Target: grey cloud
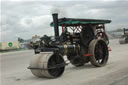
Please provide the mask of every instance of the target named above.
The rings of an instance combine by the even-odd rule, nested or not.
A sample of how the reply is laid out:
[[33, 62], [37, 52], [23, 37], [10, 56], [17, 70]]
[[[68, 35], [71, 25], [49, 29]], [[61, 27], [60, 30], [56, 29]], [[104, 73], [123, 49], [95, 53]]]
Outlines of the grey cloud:
[[0, 22], [1, 28], [2, 29], [1, 32], [2, 37], [5, 37], [1, 40], [4, 41], [17, 40], [17, 37], [21, 37], [25, 39], [27, 39], [36, 34], [43, 36], [44, 34], [53, 35], [53, 26], [51, 29], [50, 25], [49, 25], [52, 20], [51, 12], [56, 11], [59, 13], [59, 17], [65, 17], [84, 18], [93, 18], [106, 19], [110, 19], [114, 22], [110, 23], [112, 24], [106, 25], [107, 30], [110, 30], [120, 28], [122, 27], [123, 28], [127, 26], [128, 19], [127, 14], [128, 16], [128, 10], [127, 12], [128, 4], [127, 6], [128, 1], [122, 1], [118, 0], [110, 1], [101, 1], [103, 0], [97, 1], [93, 0], [87, 1], [80, 1], [76, 0], [76, 1], [36, 1], [22, 1], [18, 2], [12, 1], [2, 1], [1, 12], [1, 17], [2, 17]]

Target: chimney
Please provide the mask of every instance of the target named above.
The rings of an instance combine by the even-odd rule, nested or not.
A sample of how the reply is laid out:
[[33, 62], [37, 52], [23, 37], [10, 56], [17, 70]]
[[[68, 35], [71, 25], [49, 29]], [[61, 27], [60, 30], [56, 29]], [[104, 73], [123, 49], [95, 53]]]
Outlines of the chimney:
[[58, 13], [54, 13], [53, 15], [52, 13], [53, 19], [54, 29], [55, 37], [58, 41], [59, 37], [59, 32], [58, 19]]

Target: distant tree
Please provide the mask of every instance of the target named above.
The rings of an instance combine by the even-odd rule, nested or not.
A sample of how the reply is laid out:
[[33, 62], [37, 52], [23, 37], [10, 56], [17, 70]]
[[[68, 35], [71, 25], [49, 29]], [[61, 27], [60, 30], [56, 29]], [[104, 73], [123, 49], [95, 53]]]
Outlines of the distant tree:
[[122, 32], [123, 30], [123, 28], [118, 28], [111, 31], [112, 32]]
[[120, 28], [119, 28], [115, 31], [120, 32], [124, 29]]
[[23, 39], [19, 37], [18, 36], [18, 40], [20, 43], [25, 41], [23, 40], [25, 39]]

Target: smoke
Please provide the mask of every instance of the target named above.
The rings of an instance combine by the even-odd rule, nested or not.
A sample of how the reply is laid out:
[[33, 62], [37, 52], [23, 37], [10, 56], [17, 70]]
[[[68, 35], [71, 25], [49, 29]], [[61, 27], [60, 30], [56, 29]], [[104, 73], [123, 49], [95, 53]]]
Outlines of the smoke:
[[67, 12], [64, 8], [56, 6], [53, 6], [51, 9], [51, 14], [56, 13], [58, 13], [59, 17], [59, 18], [68, 17], [68, 13]]
[[51, 14], [56, 13], [60, 13], [60, 9], [58, 7], [54, 6], [51, 10]]

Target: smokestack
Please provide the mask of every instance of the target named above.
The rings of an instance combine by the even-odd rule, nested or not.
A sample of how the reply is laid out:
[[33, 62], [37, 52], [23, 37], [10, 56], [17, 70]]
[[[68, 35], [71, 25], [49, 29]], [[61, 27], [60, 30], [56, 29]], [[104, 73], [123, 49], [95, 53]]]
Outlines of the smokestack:
[[55, 37], [58, 41], [59, 36], [59, 32], [58, 21], [58, 13], [54, 13], [52, 14], [53, 18], [53, 22], [54, 26]]

